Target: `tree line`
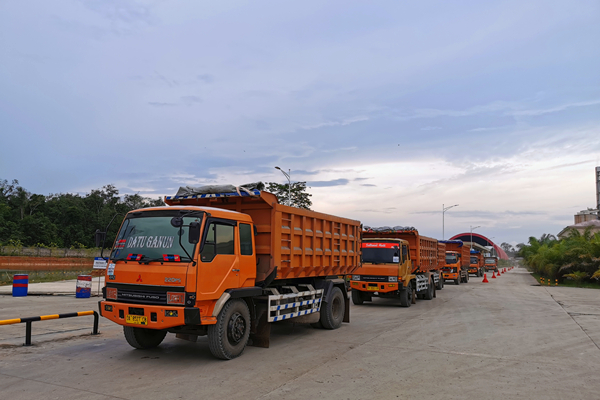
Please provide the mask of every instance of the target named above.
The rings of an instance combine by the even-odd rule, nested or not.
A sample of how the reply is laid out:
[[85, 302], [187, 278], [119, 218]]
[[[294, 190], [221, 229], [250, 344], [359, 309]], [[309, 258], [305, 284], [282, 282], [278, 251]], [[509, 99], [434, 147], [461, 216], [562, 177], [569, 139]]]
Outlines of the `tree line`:
[[[106, 243], [112, 245], [122, 219], [127, 212], [141, 208], [165, 205], [161, 198], [152, 199], [133, 194], [119, 195], [119, 191], [114, 185], [109, 184], [83, 195], [66, 193], [44, 195], [32, 193], [21, 186], [16, 178], [10, 182], [5, 179], [0, 179], [0, 245], [35, 247], [88, 248], [95, 248], [95, 233], [98, 228], [103, 232], [114, 217], [107, 234]], [[294, 182], [291, 186], [268, 182], [267, 190], [277, 195], [281, 204], [288, 204], [289, 197], [292, 206], [308, 209], [311, 205], [310, 194], [306, 192], [306, 182]]]
[[534, 272], [548, 278], [561, 280], [565, 278], [570, 278], [580, 282], [587, 280], [600, 278], [600, 232], [593, 234], [589, 228], [582, 233], [577, 230], [573, 229], [567, 238], [557, 239], [554, 235], [544, 234], [540, 238], [530, 237], [527, 244], [520, 244], [518, 253], [532, 270]]
[[44, 195], [31, 193], [20, 185], [16, 179], [9, 183], [6, 179], [0, 179], [0, 245], [75, 248], [95, 248], [95, 229], [104, 230], [111, 220], [115, 217], [107, 235], [107, 244], [111, 245], [124, 215], [133, 209], [164, 205], [162, 198], [152, 199], [143, 197], [138, 194], [119, 196], [119, 191], [114, 185], [109, 184], [84, 195], [67, 193]]

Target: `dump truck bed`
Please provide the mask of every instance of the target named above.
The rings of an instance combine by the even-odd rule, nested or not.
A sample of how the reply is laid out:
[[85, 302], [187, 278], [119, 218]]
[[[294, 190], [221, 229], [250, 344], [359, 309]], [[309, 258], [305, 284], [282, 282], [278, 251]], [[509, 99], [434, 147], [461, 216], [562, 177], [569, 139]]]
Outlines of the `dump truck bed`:
[[167, 196], [164, 201], [170, 206], [187, 205], [210, 207], [231, 210], [250, 215], [257, 229], [255, 238], [258, 263], [256, 282], [262, 282], [277, 267], [276, 279], [283, 279], [326, 276], [351, 274], [360, 264], [360, 222], [358, 221], [279, 204], [276, 195], [255, 189], [248, 192], [210, 194], [183, 196]]
[[421, 235], [415, 230], [407, 230], [405, 231], [363, 231], [363, 238], [392, 238], [403, 239], [409, 242], [410, 256], [413, 263], [413, 268], [412, 272], [425, 272], [440, 269], [444, 264], [438, 264], [438, 240]]

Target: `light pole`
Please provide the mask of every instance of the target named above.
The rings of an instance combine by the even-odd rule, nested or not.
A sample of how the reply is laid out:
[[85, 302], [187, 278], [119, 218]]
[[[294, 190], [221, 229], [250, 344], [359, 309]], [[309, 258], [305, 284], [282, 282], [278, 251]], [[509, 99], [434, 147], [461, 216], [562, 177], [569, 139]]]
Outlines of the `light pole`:
[[475, 227], [471, 226], [470, 233], [471, 238], [470, 239], [471, 247], [471, 251], [473, 247], [472, 245], [473, 241], [472, 240], [472, 236], [473, 230], [474, 230], [481, 227], [482, 226], [477, 226]]
[[444, 207], [444, 203], [443, 206], [443, 212], [442, 210], [443, 218], [443, 238], [441, 239], [445, 240], [445, 222], [444, 220], [445, 216], [445, 212], [450, 209], [454, 207], [458, 206], [458, 204], [452, 205], [453, 206]]
[[288, 204], [286, 205], [290, 206], [292, 205], [291, 194], [291, 171], [289, 168], [287, 173], [279, 167], [277, 166], [275, 166], [275, 168], [281, 171], [287, 179], [288, 181]]

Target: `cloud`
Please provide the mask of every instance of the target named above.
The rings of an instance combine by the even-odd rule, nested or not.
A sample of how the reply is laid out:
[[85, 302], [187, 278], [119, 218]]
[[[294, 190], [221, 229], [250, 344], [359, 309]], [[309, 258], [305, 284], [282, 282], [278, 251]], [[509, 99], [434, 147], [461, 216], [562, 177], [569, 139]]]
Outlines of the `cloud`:
[[178, 105], [177, 103], [159, 102], [149, 102], [146, 104], [148, 104], [155, 107], [173, 107]]
[[190, 106], [194, 104], [202, 103], [202, 99], [200, 97], [191, 95], [187, 95], [189, 96], [183, 96], [182, 95], [181, 100], [185, 105]]
[[338, 179], [326, 181], [311, 181], [307, 182], [307, 185], [313, 187], [322, 187], [341, 186], [346, 185], [350, 182], [349, 181], [348, 179], [341, 178], [343, 179]]
[[375, 187], [378, 185], [372, 184], [362, 184], [360, 186], [371, 187]]
[[210, 74], [199, 74], [201, 75], [197, 75], [197, 79], [205, 83], [207, 83], [209, 84], [214, 82], [215, 80], [214, 76]]

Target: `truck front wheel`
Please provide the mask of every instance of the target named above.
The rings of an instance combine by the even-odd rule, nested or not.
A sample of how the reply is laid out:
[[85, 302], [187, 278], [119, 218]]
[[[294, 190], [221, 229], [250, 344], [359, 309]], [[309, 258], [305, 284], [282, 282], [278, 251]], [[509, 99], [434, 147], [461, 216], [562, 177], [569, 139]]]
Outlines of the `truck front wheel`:
[[247, 344], [250, 332], [250, 312], [244, 300], [236, 299], [227, 302], [217, 317], [217, 323], [208, 327], [208, 335], [209, 349], [214, 356], [221, 359], [228, 360], [235, 358], [242, 354]]
[[361, 291], [354, 289], [352, 289], [351, 296], [352, 296], [352, 300], [355, 305], [362, 305], [364, 301]]
[[406, 288], [405, 288], [400, 291], [400, 303], [401, 307], [410, 307], [412, 302], [412, 290], [410, 286]]
[[154, 348], [158, 346], [164, 339], [167, 333], [167, 330], [159, 330], [143, 328], [138, 328], [127, 326], [123, 326], [124, 334], [127, 341], [132, 347], [139, 349], [145, 349]]
[[444, 281], [443, 277], [440, 277], [438, 281], [438, 283], [436, 287], [437, 290], [442, 290], [444, 286]]
[[340, 327], [344, 318], [345, 306], [345, 300], [342, 291], [337, 287], [333, 287], [331, 295], [330, 301], [322, 304], [320, 314], [320, 321], [325, 329], [336, 329]]

